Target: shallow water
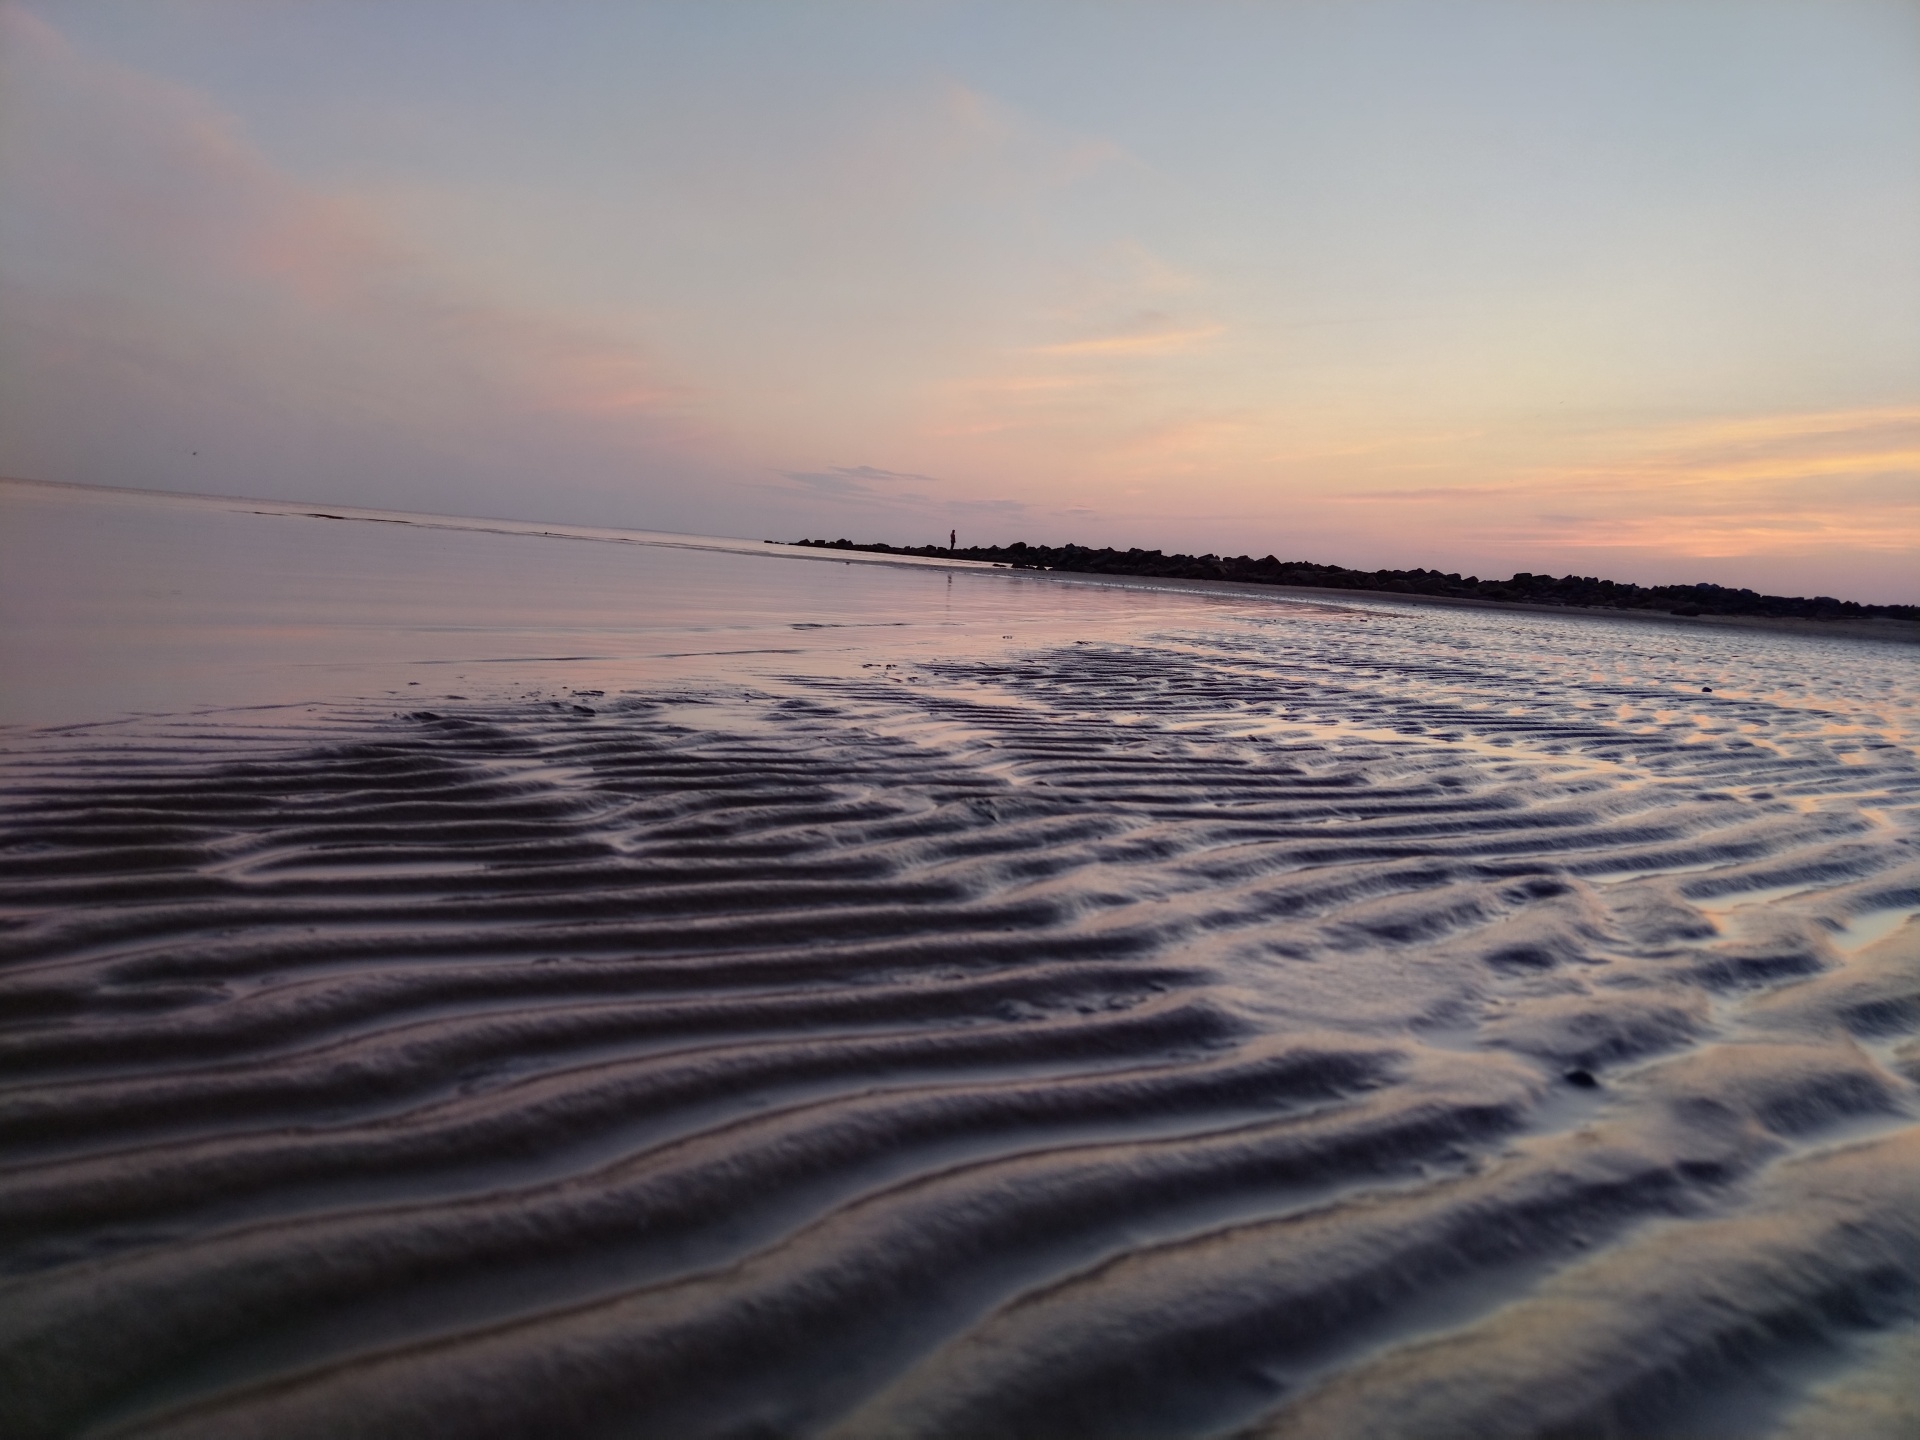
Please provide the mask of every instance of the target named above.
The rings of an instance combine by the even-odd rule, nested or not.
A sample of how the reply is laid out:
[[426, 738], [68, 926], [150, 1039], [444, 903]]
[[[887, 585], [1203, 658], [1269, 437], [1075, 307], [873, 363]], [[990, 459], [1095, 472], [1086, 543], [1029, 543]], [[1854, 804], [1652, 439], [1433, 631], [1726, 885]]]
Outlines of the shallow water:
[[18, 1435], [1871, 1436], [1915, 1433], [1910, 1361], [1920, 1340], [1919, 670], [1904, 648], [1629, 622], [1102, 585], [966, 568], [853, 564], [734, 542], [577, 532], [5, 486], [5, 968], [0, 970], [0, 1404]]
[[39, 485], [0, 482], [0, 724], [64, 724], [221, 706], [265, 706], [385, 696], [418, 701], [641, 685], [696, 678], [735, 680], [760, 672], [845, 673], [883, 653], [886, 661], [988, 653], [983, 646], [1131, 633], [1158, 613], [1193, 614], [1192, 596], [1143, 590], [1117, 615], [1108, 591], [1051, 583], [992, 566], [896, 560], [877, 565], [752, 541], [615, 531]]

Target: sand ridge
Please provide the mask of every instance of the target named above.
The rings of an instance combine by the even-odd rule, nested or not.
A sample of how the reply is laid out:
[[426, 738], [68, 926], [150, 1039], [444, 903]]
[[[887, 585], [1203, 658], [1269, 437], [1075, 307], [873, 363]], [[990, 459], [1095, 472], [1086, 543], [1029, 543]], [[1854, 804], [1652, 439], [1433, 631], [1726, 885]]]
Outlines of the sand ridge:
[[410, 711], [372, 702], [15, 736], [6, 761], [0, 1051], [0, 1392], [20, 1436], [831, 1434], [1700, 1434], [1720, 1403], [1741, 1435], [1802, 1423], [1912, 1325], [1920, 1299], [1912, 1223], [1920, 938], [1911, 693], [1857, 650], [1784, 649], [1767, 664], [1702, 648], [1687, 658], [1714, 692], [1648, 677], [1624, 632], [1473, 616], [1440, 648], [1431, 629], [1272, 618], [1223, 629], [582, 699], [479, 696]]

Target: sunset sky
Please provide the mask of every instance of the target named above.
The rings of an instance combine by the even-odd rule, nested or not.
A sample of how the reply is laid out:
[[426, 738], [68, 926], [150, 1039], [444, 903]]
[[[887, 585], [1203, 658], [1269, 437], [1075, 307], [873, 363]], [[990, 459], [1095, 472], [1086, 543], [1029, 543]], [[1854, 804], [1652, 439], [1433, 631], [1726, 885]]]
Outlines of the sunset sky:
[[491, 3], [487, 0], [50, 0], [0, 6], [0, 475], [750, 536], [1119, 544], [1506, 575], [1517, 569], [1920, 601], [1920, 7], [1908, 0], [1224, 3]]

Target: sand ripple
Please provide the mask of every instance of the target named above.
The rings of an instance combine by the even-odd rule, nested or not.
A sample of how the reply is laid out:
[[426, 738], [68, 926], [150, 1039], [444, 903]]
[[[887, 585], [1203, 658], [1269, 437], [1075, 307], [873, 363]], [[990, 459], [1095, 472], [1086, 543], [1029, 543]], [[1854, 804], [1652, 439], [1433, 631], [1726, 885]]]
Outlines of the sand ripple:
[[1487, 642], [1518, 621], [1466, 616], [1449, 648], [1253, 626], [1203, 642], [1107, 644], [670, 695], [471, 702], [406, 715], [351, 704], [253, 728], [230, 716], [16, 738], [7, 768], [0, 1027], [0, 1389], [11, 1436], [1079, 1435], [1435, 1436], [1813, 1434], [1828, 1415], [1896, 1435], [1912, 1417], [1886, 1392], [1920, 1315], [1920, 928], [1912, 685], [1877, 653], [1759, 639], [1798, 661], [1743, 680], [1733, 646], [1654, 662], [1597, 626], [1522, 666]]

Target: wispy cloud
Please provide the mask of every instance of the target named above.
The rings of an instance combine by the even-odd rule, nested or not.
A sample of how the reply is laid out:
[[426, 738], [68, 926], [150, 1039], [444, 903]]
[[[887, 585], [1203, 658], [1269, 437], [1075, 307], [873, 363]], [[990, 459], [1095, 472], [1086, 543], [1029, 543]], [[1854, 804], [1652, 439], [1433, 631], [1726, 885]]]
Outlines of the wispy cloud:
[[1841, 437], [1846, 443], [1856, 443], [1861, 437], [1885, 434], [1911, 439], [1920, 433], [1920, 406], [1903, 405], [1822, 411], [1798, 412], [1697, 421], [1682, 425], [1654, 427], [1637, 433], [1652, 443], [1696, 448], [1757, 443], [1815, 443]]
[[930, 437], [975, 446], [999, 469], [1044, 466], [1088, 483], [1123, 481], [1154, 467], [1189, 475], [1222, 458], [1226, 436], [1244, 437], [1248, 416], [1244, 406], [1222, 403], [1208, 377], [1231, 363], [1232, 328], [1210, 313], [1210, 290], [1203, 278], [1129, 239], [1087, 255], [1056, 294], [1025, 321], [1032, 339], [997, 351], [975, 372], [938, 386], [939, 410], [927, 428]]
[[973, 531], [973, 539], [1007, 539], [1031, 521], [1036, 509], [1026, 501], [1009, 497], [956, 492], [930, 475], [864, 465], [813, 471], [778, 471], [785, 484], [765, 486], [770, 498], [788, 502], [800, 497], [804, 508], [782, 507], [794, 514], [795, 523], [810, 532], [825, 526], [840, 532], [858, 531], [873, 538], [944, 543], [948, 530]]
[[1920, 407], [1899, 407], [1794, 413], [1688, 423], [1628, 432], [1617, 439], [1616, 452], [1595, 463], [1541, 468], [1538, 478], [1607, 479], [1636, 485], [1747, 486], [1755, 482], [1816, 480], [1826, 477], [1895, 474], [1920, 476]]
[[921, 473], [897, 471], [866, 465], [847, 467], [831, 467], [823, 471], [786, 470], [778, 472], [787, 479], [816, 491], [842, 496], [874, 496], [901, 484], [938, 484], [935, 477]]
[[1141, 356], [1186, 353], [1225, 333], [1226, 326], [1218, 324], [1207, 324], [1185, 329], [1145, 329], [1032, 347], [1031, 354], [1065, 357]]
[[1397, 510], [1420, 514], [1425, 526], [1471, 527], [1500, 546], [1573, 547], [1718, 557], [1843, 548], [1872, 553], [1920, 552], [1920, 407], [1889, 407], [1706, 420], [1632, 429], [1586, 442], [1602, 453], [1578, 464], [1518, 466], [1498, 482], [1364, 490], [1326, 498], [1332, 511]]

